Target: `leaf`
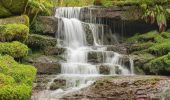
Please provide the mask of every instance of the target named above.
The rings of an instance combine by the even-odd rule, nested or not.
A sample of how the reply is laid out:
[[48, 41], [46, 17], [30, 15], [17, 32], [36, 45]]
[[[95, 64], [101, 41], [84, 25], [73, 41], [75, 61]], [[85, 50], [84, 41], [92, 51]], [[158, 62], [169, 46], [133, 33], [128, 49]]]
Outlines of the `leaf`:
[[166, 10], [170, 15], [170, 9], [166, 9]]

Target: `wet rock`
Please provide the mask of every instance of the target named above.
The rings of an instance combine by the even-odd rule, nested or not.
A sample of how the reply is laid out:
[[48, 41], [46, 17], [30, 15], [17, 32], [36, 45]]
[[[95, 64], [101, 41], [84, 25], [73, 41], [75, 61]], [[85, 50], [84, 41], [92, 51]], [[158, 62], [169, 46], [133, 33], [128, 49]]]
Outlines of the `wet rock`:
[[107, 65], [99, 65], [96, 67], [98, 67], [100, 74], [109, 75], [110, 73], [110, 67]]
[[39, 62], [35, 62], [32, 64], [36, 67], [38, 75], [39, 74], [57, 74], [61, 73], [61, 65], [58, 63], [53, 63], [45, 62], [47, 63]]
[[[165, 81], [169, 80], [169, 78], [168, 77], [154, 76], [117, 76], [113, 77], [104, 77], [99, 79], [95, 82], [89, 87], [85, 88], [80, 91], [65, 95], [64, 97], [67, 98], [72, 97], [79, 98], [83, 98], [85, 95], [87, 99], [89, 99], [93, 98], [95, 100], [107, 100], [111, 98], [114, 100], [147, 100], [151, 98], [158, 98], [158, 100], [161, 100], [161, 95], [164, 89], [162, 89], [166, 86], [159, 84]], [[153, 89], [149, 91], [148, 91], [151, 87]], [[168, 83], [169, 82], [165, 83], [168, 84]], [[140, 84], [137, 84], [138, 83]], [[156, 95], [153, 95], [154, 94]]]
[[45, 35], [55, 36], [56, 32], [57, 34], [58, 26], [58, 19], [56, 17], [52, 16], [40, 16], [38, 21], [40, 29], [41, 30], [37, 30], [38, 33], [47, 34]]
[[49, 47], [45, 49], [44, 52], [45, 55], [60, 55], [64, 53], [65, 52], [65, 48], [53, 47]]
[[32, 56], [30, 57], [25, 58], [24, 60], [26, 60], [23, 62], [26, 62], [30, 64], [34, 65], [37, 70], [37, 74], [59, 74], [61, 71], [61, 64], [59, 63], [59, 59], [61, 60], [63, 59], [56, 57], [50, 56], [40, 55], [42, 54], [38, 55], [38, 57], [37, 57], [33, 55], [33, 58]]
[[96, 51], [90, 51], [92, 52], [88, 52], [88, 62], [95, 63], [102, 63], [104, 60], [104, 55], [105, 57], [104, 52], [96, 52], [98, 51], [94, 52]]
[[50, 90], [55, 90], [61, 88], [59, 89], [64, 89], [62, 88], [66, 87], [66, 80], [62, 79], [55, 79], [51, 85], [50, 88]]

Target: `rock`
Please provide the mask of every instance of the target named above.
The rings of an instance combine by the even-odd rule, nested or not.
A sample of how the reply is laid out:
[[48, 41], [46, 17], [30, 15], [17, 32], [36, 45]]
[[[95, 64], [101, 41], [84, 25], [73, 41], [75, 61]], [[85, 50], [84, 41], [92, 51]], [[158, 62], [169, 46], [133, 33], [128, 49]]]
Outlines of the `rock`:
[[61, 88], [59, 89], [64, 89], [62, 88], [66, 87], [66, 80], [62, 79], [55, 79], [51, 85], [50, 88], [50, 90], [55, 90]]
[[97, 66], [99, 70], [100, 74], [109, 75], [110, 73], [110, 67], [107, 65], [101, 65]]
[[64, 53], [65, 52], [65, 48], [53, 47], [49, 47], [45, 49], [44, 52], [45, 55], [60, 55]]
[[0, 3], [0, 18], [4, 17], [8, 17], [14, 15], [20, 15], [24, 12], [26, 5], [28, 1], [29, 0], [1, 0]]
[[100, 63], [104, 62], [104, 58], [106, 55], [106, 53], [104, 52], [103, 52], [92, 51], [88, 52], [88, 62], [95, 63]]
[[58, 63], [51, 63], [47, 62], [49, 63], [38, 62], [34, 62], [33, 65], [36, 67], [38, 75], [39, 74], [57, 74], [61, 73], [61, 65]]
[[[158, 98], [158, 100], [161, 100], [161, 95], [164, 90], [165, 86], [166, 88], [165, 84], [168, 85], [169, 83], [165, 81], [168, 81], [169, 79], [168, 77], [156, 76], [116, 76], [114, 77], [110, 76], [106, 76], [104, 77], [99, 79], [90, 86], [77, 92], [73, 92], [65, 95], [63, 96], [66, 100], [67, 99], [70, 97], [78, 98], [82, 98], [86, 95], [86, 99], [92, 99], [93, 97], [93, 100], [107, 100], [111, 98], [111, 100], [147, 100], [151, 98]], [[163, 84], [159, 84], [161, 83], [164, 83], [165, 82], [167, 83]], [[170, 90], [170, 87], [166, 87], [169, 88]], [[153, 90], [150, 90], [151, 89]]]
[[58, 18], [57, 18], [53, 16], [41, 16], [38, 18], [38, 22], [36, 22], [40, 25], [38, 25], [39, 29], [38, 27], [39, 30], [37, 30], [37, 28], [34, 29], [37, 33], [46, 34], [46, 35], [55, 36], [57, 32], [58, 28]]
[[57, 44], [57, 39], [52, 37], [46, 36], [36, 34], [33, 34], [29, 35], [29, 36], [25, 43], [29, 46], [27, 47], [29, 47], [34, 50], [36, 49], [40, 49], [40, 50], [50, 47], [55, 47]]
[[50, 56], [46, 56], [42, 54], [35, 54], [31, 56], [24, 59], [24, 62], [34, 65], [37, 70], [37, 73], [40, 74], [57, 74], [61, 73], [61, 66], [58, 59], [62, 60], [60, 59], [62, 58]]
[[6, 18], [0, 19], [0, 25], [9, 24], [23, 24], [29, 27], [29, 17], [26, 15], [20, 15], [22, 16], [18, 16]]
[[48, 83], [52, 81], [52, 79], [56, 77], [57, 76], [49, 75], [37, 75], [35, 81], [34, 80], [33, 92], [43, 91], [44, 90], [48, 88]]

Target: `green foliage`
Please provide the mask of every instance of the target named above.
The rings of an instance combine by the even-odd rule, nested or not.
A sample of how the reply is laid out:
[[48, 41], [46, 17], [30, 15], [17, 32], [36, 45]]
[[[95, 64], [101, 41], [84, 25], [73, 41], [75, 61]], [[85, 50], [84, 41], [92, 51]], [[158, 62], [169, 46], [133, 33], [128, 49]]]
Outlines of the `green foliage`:
[[165, 75], [170, 75], [167, 73], [170, 73], [170, 53], [168, 54], [163, 56], [155, 59], [146, 64], [144, 67], [147, 71], [148, 69], [150, 73], [158, 74]]
[[26, 14], [27, 12], [27, 14], [31, 19], [31, 25], [35, 23], [33, 22], [35, 22], [37, 17], [39, 16], [37, 15], [51, 15], [52, 11], [52, 9], [54, 6], [54, 1], [50, 0], [28, 0], [27, 8], [25, 12]]
[[23, 41], [28, 37], [29, 33], [29, 29], [26, 25], [20, 24], [8, 24], [4, 25], [0, 25], [0, 41], [4, 41], [2, 42], [9, 41], [18, 40], [19, 41]]
[[29, 100], [30, 98], [31, 93], [32, 89], [32, 84], [36, 74], [36, 70], [33, 66], [20, 64], [15, 61], [12, 57], [5, 55], [7, 56], [0, 56], [0, 89], [0, 100]]
[[71, 7], [80, 6], [88, 6], [93, 4], [94, 0], [57, 0], [57, 6], [73, 6]]
[[15, 58], [21, 58], [27, 55], [28, 53], [28, 47], [25, 45], [19, 42], [15, 41], [10, 43], [6, 42], [4, 43], [0, 42], [0, 54], [7, 54]]

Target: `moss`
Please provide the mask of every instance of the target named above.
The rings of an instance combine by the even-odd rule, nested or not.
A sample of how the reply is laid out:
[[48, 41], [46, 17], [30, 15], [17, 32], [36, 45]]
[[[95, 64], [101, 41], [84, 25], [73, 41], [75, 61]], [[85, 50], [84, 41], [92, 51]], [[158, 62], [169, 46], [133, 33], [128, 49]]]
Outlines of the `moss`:
[[161, 56], [167, 54], [169, 51], [170, 53], [170, 40], [165, 40], [165, 41], [161, 43], [157, 43], [150, 47], [150, 49], [149, 47], [147, 51], [150, 53], [155, 54], [153, 55]]
[[168, 53], [168, 54], [157, 58], [144, 65], [145, 70], [146, 70], [151, 73], [154, 74], [169, 75], [170, 71], [170, 53]]
[[6, 42], [4, 43], [0, 42], [0, 54], [7, 54], [15, 58], [21, 58], [27, 55], [28, 53], [28, 47], [25, 45], [19, 42], [15, 41], [11, 43]]
[[35, 34], [31, 34], [31, 36], [30, 34], [27, 40], [26, 39], [26, 44], [31, 48], [34, 50], [39, 49], [41, 50], [46, 48], [50, 46], [54, 47], [55, 45], [56, 47], [57, 42], [58, 41], [54, 38], [46, 36], [39, 35]]
[[147, 43], [143, 43], [139, 44], [141, 43], [137, 44], [133, 44], [129, 49], [129, 52], [139, 51], [147, 49], [153, 45], [155, 44], [152, 42], [145, 42]]
[[12, 13], [4, 7], [3, 6], [0, 2], [0, 17], [7, 17], [12, 15]]
[[29, 27], [29, 17], [26, 15], [21, 15], [23, 16], [18, 16], [6, 18], [0, 19], [0, 25], [11, 24], [23, 24]]
[[26, 5], [28, 1], [29, 0], [2, 0], [0, 3], [13, 14], [16, 15], [18, 15], [24, 12]]
[[161, 36], [167, 39], [169, 39], [170, 37], [170, 32], [163, 32], [162, 31]]
[[159, 42], [163, 42], [164, 40], [164, 39], [159, 33], [155, 31], [153, 31], [140, 35], [138, 35], [138, 34], [128, 39], [127, 42], [134, 43], [138, 43], [151, 42], [155, 42], [153, 43]]
[[28, 38], [29, 30], [29, 29], [26, 25], [20, 24], [9, 24], [5, 25], [0, 25], [0, 41], [4, 41], [2, 42], [9, 41], [18, 40], [19, 41], [23, 41]]
[[16, 62], [13, 58], [7, 55], [5, 56], [0, 56], [0, 89], [0, 100], [29, 100], [30, 98], [31, 93], [32, 89], [32, 84], [36, 74], [36, 70], [33, 66], [20, 64]]

